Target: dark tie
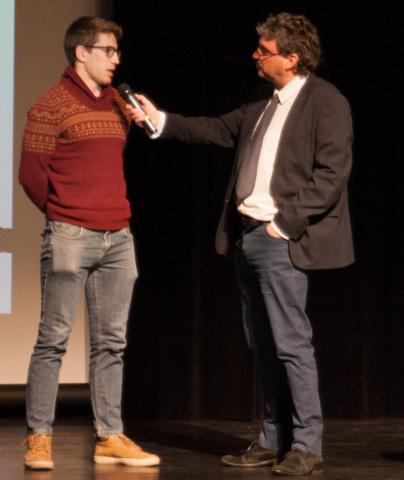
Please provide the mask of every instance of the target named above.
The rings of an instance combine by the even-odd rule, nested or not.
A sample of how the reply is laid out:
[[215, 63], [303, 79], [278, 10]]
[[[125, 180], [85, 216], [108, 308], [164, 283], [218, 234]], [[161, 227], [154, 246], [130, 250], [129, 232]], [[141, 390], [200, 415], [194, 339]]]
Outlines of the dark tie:
[[250, 138], [248, 144], [240, 161], [240, 167], [237, 179], [235, 192], [238, 200], [242, 200], [249, 196], [253, 191], [256, 179], [259, 158], [264, 137], [279, 102], [279, 99], [276, 93], [273, 97], [271, 102], [264, 112], [260, 121]]

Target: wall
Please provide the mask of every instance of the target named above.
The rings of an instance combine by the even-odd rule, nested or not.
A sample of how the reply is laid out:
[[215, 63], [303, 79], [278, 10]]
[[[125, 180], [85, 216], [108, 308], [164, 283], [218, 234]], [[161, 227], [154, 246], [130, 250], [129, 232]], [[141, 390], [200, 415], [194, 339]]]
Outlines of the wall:
[[[43, 215], [31, 204], [18, 184], [18, 172], [21, 141], [27, 111], [36, 98], [57, 82], [66, 64], [63, 49], [63, 39], [65, 30], [74, 19], [83, 15], [110, 15], [109, 2], [92, 0], [34, 0], [16, 0], [15, 51], [15, 105], [14, 128], [14, 204], [13, 227], [10, 231], [1, 232], [2, 250], [11, 252], [13, 256], [13, 280], [12, 313], [8, 315], [0, 315], [0, 384], [25, 384], [29, 359], [36, 336], [40, 312], [39, 260]], [[87, 356], [85, 314], [83, 302], [79, 309], [75, 327], [70, 339], [68, 351], [64, 360], [60, 379], [62, 383], [87, 383]]]

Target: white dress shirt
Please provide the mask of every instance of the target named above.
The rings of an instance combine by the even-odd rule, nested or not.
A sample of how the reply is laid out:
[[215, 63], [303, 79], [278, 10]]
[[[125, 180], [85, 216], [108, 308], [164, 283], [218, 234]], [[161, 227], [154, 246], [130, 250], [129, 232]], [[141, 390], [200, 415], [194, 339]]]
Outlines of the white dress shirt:
[[[270, 222], [278, 211], [273, 198], [270, 193], [270, 184], [279, 143], [280, 138], [285, 122], [297, 96], [308, 78], [297, 76], [285, 86], [279, 90], [275, 89], [273, 95], [277, 94], [279, 98], [279, 103], [265, 134], [258, 162], [256, 181], [252, 193], [237, 206], [239, 212], [244, 215], [261, 221]], [[273, 221], [272, 226], [276, 232], [284, 238], [289, 238], [281, 231]], [[256, 127], [261, 119], [261, 115]]]

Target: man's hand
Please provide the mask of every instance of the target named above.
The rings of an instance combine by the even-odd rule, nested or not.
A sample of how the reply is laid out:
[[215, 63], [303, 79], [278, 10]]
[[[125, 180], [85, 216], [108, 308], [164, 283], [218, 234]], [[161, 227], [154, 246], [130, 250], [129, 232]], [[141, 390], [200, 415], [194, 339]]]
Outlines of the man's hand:
[[147, 115], [155, 127], [158, 125], [159, 117], [159, 112], [152, 102], [151, 102], [143, 95], [139, 94], [135, 94], [135, 98], [137, 99], [143, 110], [143, 112], [129, 104], [126, 105], [127, 110], [131, 113], [132, 118], [139, 127], [143, 128], [142, 121], [143, 123]]
[[271, 223], [267, 223], [266, 226], [266, 231], [269, 236], [280, 239], [282, 238], [273, 228]]

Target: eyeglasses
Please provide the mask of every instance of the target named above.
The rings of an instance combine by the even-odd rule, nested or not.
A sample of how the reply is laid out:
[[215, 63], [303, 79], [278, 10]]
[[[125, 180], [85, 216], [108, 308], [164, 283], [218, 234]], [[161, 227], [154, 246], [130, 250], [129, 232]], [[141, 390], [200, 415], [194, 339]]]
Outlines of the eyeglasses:
[[266, 57], [271, 57], [280, 55], [280, 53], [262, 52], [261, 47], [257, 47], [257, 48], [254, 53], [259, 57], [261, 58]]
[[117, 49], [111, 46], [105, 46], [89, 45], [85, 45], [85, 48], [90, 49], [96, 48], [104, 51], [107, 57], [108, 58], [112, 58], [115, 53], [117, 54], [119, 60], [121, 56], [121, 50], [119, 49]]

